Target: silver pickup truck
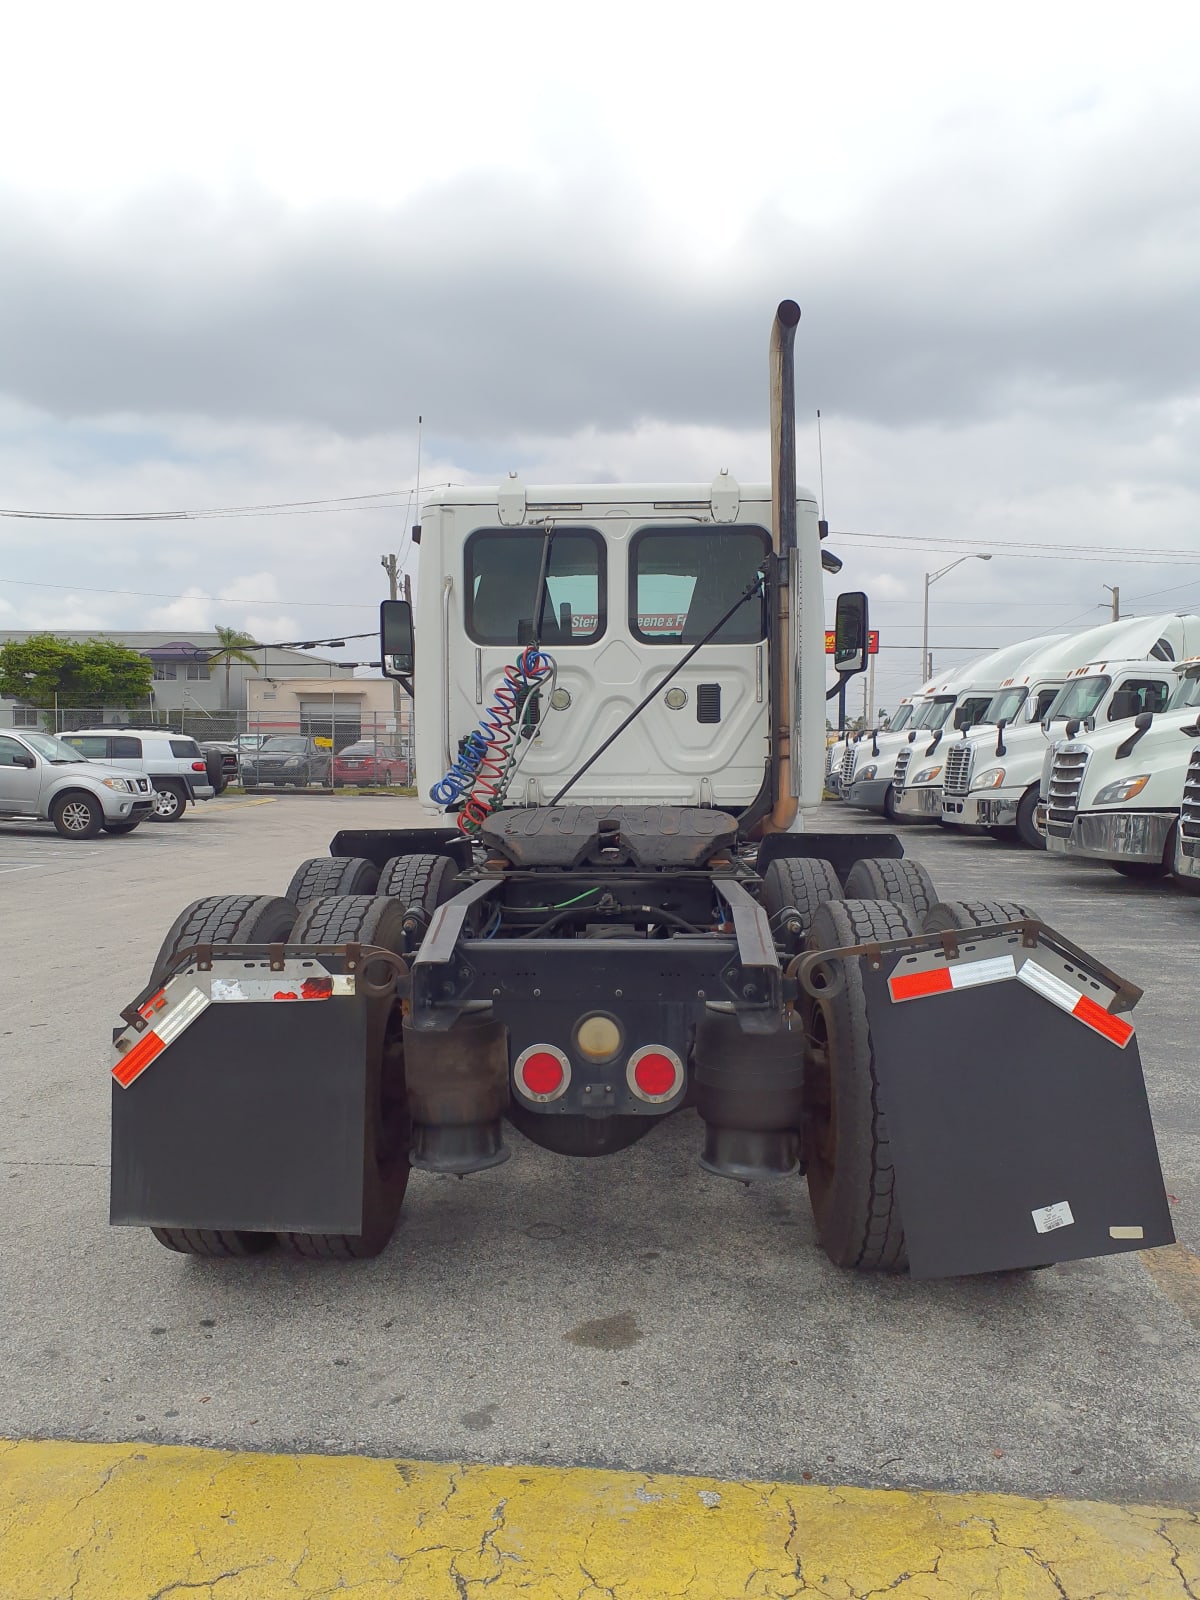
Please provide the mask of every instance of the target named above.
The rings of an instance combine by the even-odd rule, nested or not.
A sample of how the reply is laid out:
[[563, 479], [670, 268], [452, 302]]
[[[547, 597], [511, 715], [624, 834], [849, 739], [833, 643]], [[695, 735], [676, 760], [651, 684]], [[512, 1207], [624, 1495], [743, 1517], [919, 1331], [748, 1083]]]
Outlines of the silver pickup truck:
[[156, 796], [149, 775], [82, 759], [78, 751], [52, 735], [28, 729], [0, 732], [0, 820], [31, 819], [50, 820], [63, 838], [92, 839], [102, 831], [114, 834], [131, 833], [153, 810]]

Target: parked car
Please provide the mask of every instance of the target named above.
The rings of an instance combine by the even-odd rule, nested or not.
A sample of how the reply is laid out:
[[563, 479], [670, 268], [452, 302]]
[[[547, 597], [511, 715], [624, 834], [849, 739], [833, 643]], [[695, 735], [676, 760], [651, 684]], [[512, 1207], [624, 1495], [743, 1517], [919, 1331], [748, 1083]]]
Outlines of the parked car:
[[237, 781], [239, 772], [239, 764], [237, 748], [231, 741], [201, 741], [200, 747], [206, 757], [209, 779], [214, 786], [216, 794], [221, 794], [228, 785]]
[[408, 780], [408, 764], [396, 746], [370, 738], [364, 738], [342, 749], [334, 758], [334, 785], [383, 785], [406, 784]]
[[262, 785], [305, 787], [315, 782], [328, 783], [332, 750], [329, 742], [310, 736], [289, 734], [268, 736], [257, 750], [246, 752], [240, 760], [243, 789], [252, 790]]
[[149, 774], [81, 758], [75, 749], [52, 735], [32, 730], [0, 733], [0, 819], [28, 818], [51, 821], [59, 834], [68, 839], [92, 839], [103, 830], [113, 834], [132, 833], [153, 810], [156, 796]]
[[177, 821], [182, 817], [188, 802], [211, 799], [217, 791], [209, 776], [207, 760], [194, 739], [161, 727], [107, 726], [102, 728], [80, 729], [64, 733], [61, 738], [87, 760], [103, 762], [149, 774], [155, 793], [154, 815], [158, 820]]

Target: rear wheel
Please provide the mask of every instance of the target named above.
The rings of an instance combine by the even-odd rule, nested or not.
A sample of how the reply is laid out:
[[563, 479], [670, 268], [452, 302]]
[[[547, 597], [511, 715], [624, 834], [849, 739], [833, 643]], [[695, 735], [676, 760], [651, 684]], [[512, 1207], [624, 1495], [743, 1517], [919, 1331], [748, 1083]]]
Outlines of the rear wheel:
[[286, 891], [286, 897], [302, 907], [307, 903], [317, 899], [348, 895], [369, 895], [375, 894], [379, 873], [374, 863], [364, 858], [327, 857], [307, 859], [294, 873]]
[[228, 1230], [187, 1229], [154, 1227], [150, 1230], [156, 1240], [165, 1247], [179, 1253], [208, 1258], [244, 1257], [259, 1254], [273, 1246], [275, 1242], [274, 1234]]
[[760, 897], [778, 944], [799, 951], [818, 907], [830, 901], [842, 899], [842, 889], [832, 865], [826, 860], [814, 858], [782, 858], [771, 861], [763, 874]]
[[[401, 1007], [392, 995], [368, 998], [365, 1035], [366, 1075], [362, 1232], [357, 1234], [280, 1233], [279, 1240], [289, 1252], [306, 1258], [345, 1259], [373, 1257], [385, 1249], [392, 1236], [408, 1183], [411, 1124], [405, 1080]], [[367, 896], [343, 896], [319, 900], [306, 906], [289, 939], [295, 944], [341, 944], [352, 941], [401, 953], [404, 939], [403, 910], [394, 900]]]
[[854, 863], [846, 877], [845, 894], [847, 899], [868, 900], [885, 900], [910, 907], [920, 915], [937, 903], [939, 897], [928, 871], [920, 863], [905, 859], [883, 858], [863, 858]]
[[394, 899], [403, 909], [407, 950], [414, 949], [421, 941], [437, 908], [455, 894], [455, 879], [459, 870], [457, 865], [448, 855], [418, 854], [391, 858], [380, 871], [378, 893]]
[[[287, 941], [297, 912], [292, 902], [272, 896], [237, 896], [210, 896], [192, 903], [177, 918], [165, 938], [152, 969], [151, 984], [157, 986], [166, 982], [178, 952], [197, 944], [228, 943], [267, 943]], [[156, 1227], [150, 1230], [159, 1243], [176, 1252], [212, 1258], [253, 1255], [272, 1247], [274, 1235], [269, 1232]]]
[[1018, 903], [1003, 901], [982, 901], [978, 902], [940, 902], [927, 911], [923, 919], [922, 931], [928, 933], [989, 927], [1029, 918], [1038, 918], [1037, 913]]
[[[907, 1265], [902, 1219], [896, 1195], [888, 1127], [881, 1105], [860, 966], [854, 958], [838, 964], [841, 981], [825, 996], [804, 1002], [806, 1043], [802, 1145], [812, 1208], [820, 1244], [834, 1264], [866, 1270], [902, 1271]], [[909, 936], [918, 930], [918, 921], [910, 907], [879, 900], [829, 901], [818, 908], [805, 941], [809, 952]]]
[[1028, 848], [1043, 851], [1047, 848], [1046, 839], [1038, 829], [1035, 820], [1035, 813], [1039, 798], [1038, 785], [1032, 785], [1022, 796], [1017, 808], [1016, 817], [1016, 834], [1022, 844]]
[[179, 821], [183, 816], [187, 801], [187, 795], [183, 786], [171, 780], [159, 780], [155, 788], [155, 800], [152, 815], [159, 821]]
[[100, 801], [93, 796], [81, 791], [64, 794], [55, 800], [50, 809], [50, 819], [60, 836], [70, 839], [85, 840], [95, 838], [101, 831], [105, 819]]

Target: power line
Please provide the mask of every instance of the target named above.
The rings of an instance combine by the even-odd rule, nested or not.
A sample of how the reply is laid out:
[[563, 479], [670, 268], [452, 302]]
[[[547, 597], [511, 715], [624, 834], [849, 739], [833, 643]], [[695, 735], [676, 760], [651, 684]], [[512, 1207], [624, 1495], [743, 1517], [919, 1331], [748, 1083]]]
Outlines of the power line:
[[[16, 519], [67, 522], [142, 523], [264, 516], [324, 514], [347, 510], [402, 510], [401, 504], [366, 504], [361, 502], [390, 500], [397, 501], [406, 496], [410, 504], [414, 490], [397, 489], [350, 496], [326, 497], [303, 501], [149, 512], [58, 512], [0, 508], [0, 517]], [[427, 485], [428, 489], [454, 486], [450, 481], [443, 484]]]
[[1114, 557], [1126, 564], [1200, 565], [1200, 550], [1145, 549], [1134, 555], [1125, 547], [1091, 545], [1085, 548], [1075, 545], [1025, 541], [978, 539], [956, 539], [925, 535], [896, 535], [842, 530], [830, 534], [831, 539], [850, 539], [862, 541], [865, 548], [892, 549], [900, 546], [912, 549], [956, 551], [966, 549], [991, 548], [1015, 555], [1022, 559], [1112, 561]]
[[373, 606], [361, 603], [264, 599], [236, 599], [228, 597], [121, 589], [39, 582], [0, 577], [0, 583], [39, 588], [60, 590], [73, 593], [95, 593], [154, 598], [205, 600], [221, 604], [254, 606], [265, 605], [346, 609], [373, 610]]

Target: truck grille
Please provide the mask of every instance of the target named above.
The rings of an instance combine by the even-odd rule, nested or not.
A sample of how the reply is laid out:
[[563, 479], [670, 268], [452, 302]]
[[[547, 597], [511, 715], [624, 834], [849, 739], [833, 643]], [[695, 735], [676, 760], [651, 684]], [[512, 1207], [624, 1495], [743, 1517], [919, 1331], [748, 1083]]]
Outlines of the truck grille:
[[1192, 858], [1200, 854], [1200, 745], [1192, 753], [1184, 784], [1180, 821], [1180, 830], [1185, 854]]
[[895, 798], [899, 798], [903, 791], [905, 778], [912, 752], [912, 745], [905, 745], [898, 754], [896, 760], [893, 779]]
[[974, 750], [973, 744], [966, 740], [960, 740], [953, 744], [947, 752], [943, 775], [943, 791], [945, 795], [959, 797], [968, 795]]
[[827, 744], [825, 755], [825, 775], [827, 779], [830, 777], [833, 765], [833, 746]]
[[1086, 745], [1072, 742], [1060, 744], [1055, 753], [1051, 769], [1046, 814], [1046, 826], [1048, 831], [1060, 837], [1069, 837], [1077, 810], [1085, 773], [1090, 757], [1090, 751]]
[[857, 760], [857, 746], [848, 746], [843, 755], [841, 765], [841, 785], [844, 792], [852, 782]]

